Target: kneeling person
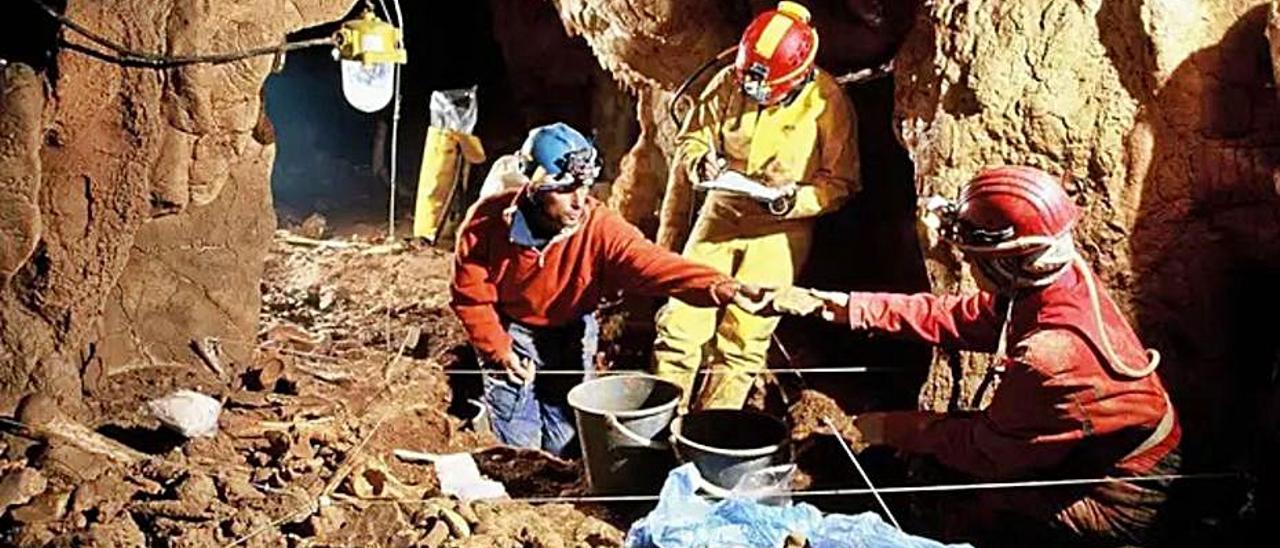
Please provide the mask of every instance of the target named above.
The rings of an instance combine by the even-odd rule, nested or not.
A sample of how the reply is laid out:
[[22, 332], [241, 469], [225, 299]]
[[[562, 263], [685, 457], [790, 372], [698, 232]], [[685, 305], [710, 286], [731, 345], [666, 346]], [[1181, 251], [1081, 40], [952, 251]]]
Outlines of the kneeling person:
[[574, 439], [573, 418], [565, 398], [569, 388], [583, 378], [576, 375], [536, 378], [538, 371], [569, 370], [590, 374], [596, 352], [598, 328], [593, 315], [602, 297], [620, 290], [653, 296], [672, 296], [698, 306], [724, 306], [739, 293], [739, 283], [713, 269], [684, 259], [646, 240], [639, 230], [586, 194], [599, 172], [598, 152], [585, 137], [565, 124], [554, 124], [533, 129], [520, 152], [524, 185], [483, 198], [470, 209], [464, 221], [456, 244], [451, 303], [483, 365], [495, 371], [484, 376], [485, 398], [495, 433], [504, 443], [562, 454]]

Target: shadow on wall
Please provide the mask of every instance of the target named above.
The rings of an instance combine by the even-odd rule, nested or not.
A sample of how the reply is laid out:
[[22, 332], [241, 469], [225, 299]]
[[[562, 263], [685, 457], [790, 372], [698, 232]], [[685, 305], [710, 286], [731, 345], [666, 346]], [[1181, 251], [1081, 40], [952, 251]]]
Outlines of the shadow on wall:
[[[836, 290], [911, 292], [929, 291], [930, 287], [914, 229], [916, 196], [913, 164], [894, 133], [894, 78], [883, 78], [846, 88], [856, 111], [862, 190], [840, 210], [817, 220], [810, 257], [797, 280], [797, 286]], [[932, 353], [928, 345], [883, 339], [872, 340], [821, 320], [786, 318], [776, 332], [787, 352], [781, 352], [776, 343], [771, 347], [770, 363], [775, 367], [890, 367], [900, 370], [888, 374], [805, 374], [804, 385], [823, 391], [853, 411], [869, 409], [916, 409], [919, 391], [927, 375]], [[811, 9], [813, 22], [821, 37], [818, 64], [836, 76], [882, 63], [894, 56], [914, 22], [919, 0], [823, 0], [804, 3]], [[776, 7], [775, 0], [751, 0], [753, 12]], [[791, 385], [798, 379], [782, 376], [781, 381]]]
[[817, 63], [836, 76], [870, 66], [874, 66], [892, 59], [915, 21], [917, 11], [923, 2], [919, 0], [823, 0], [807, 2], [813, 14], [813, 22], [822, 38]]
[[[50, 71], [49, 81], [56, 80], [56, 46], [58, 42], [60, 25], [32, 3], [25, 0], [21, 2], [9, 2], [5, 7], [5, 13], [9, 21], [22, 22], [4, 33], [0, 33], [0, 61], [11, 63], [23, 63], [29, 65], [38, 72]], [[58, 13], [64, 13], [66, 0], [43, 0]]]
[[[1125, 2], [1112, 2], [1098, 14], [1109, 56], [1119, 69], [1130, 92], [1141, 99], [1138, 127], [1150, 127], [1149, 163], [1131, 241], [1137, 323], [1145, 342], [1164, 354], [1160, 374], [1173, 393], [1184, 428], [1183, 455], [1187, 471], [1239, 469], [1265, 475], [1277, 449], [1277, 354], [1280, 344], [1273, 315], [1280, 306], [1280, 206], [1274, 174], [1280, 155], [1280, 113], [1265, 33], [1267, 6], [1260, 6], [1246, 13], [1228, 30], [1220, 43], [1190, 55], [1158, 90], [1147, 76], [1156, 72], [1148, 47], [1115, 39], [1125, 33], [1107, 32], [1109, 24], [1142, 28], [1136, 9]], [[1274, 483], [1255, 492], [1256, 516], [1277, 515]], [[1243, 505], [1239, 499], [1209, 501], [1197, 496], [1198, 510], [1213, 506], [1230, 511]]]
[[[930, 289], [915, 230], [916, 195], [913, 164], [893, 133], [894, 81], [887, 77], [852, 88], [850, 92], [858, 118], [858, 138], [863, 189], [839, 211], [821, 218], [814, 229], [813, 252], [796, 285], [831, 290], [884, 291], [914, 293]], [[933, 353], [927, 345], [851, 334], [847, 327], [809, 318], [784, 320], [778, 336], [792, 353], [797, 366], [861, 366], [898, 368], [898, 372], [858, 374], [806, 375], [806, 384], [821, 389], [854, 411], [864, 409], [914, 409]]]
[[385, 207], [385, 191], [373, 175], [371, 164], [371, 145], [374, 135], [373, 116], [356, 110], [347, 104], [342, 94], [340, 70], [327, 49], [315, 49], [291, 54], [283, 71], [270, 77], [264, 87], [267, 111], [277, 134], [277, 153], [271, 177], [272, 193], [277, 210], [286, 218], [303, 217], [316, 210], [327, 214], [350, 207], [352, 203], [370, 202], [375, 211]]

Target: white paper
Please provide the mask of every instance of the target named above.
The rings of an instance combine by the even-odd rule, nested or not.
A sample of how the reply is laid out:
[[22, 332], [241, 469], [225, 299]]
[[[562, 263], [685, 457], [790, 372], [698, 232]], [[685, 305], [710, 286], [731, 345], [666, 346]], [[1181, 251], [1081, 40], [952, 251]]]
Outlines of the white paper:
[[470, 453], [457, 453], [438, 455], [396, 449], [393, 454], [404, 460], [413, 461], [427, 460], [433, 463], [441, 491], [445, 494], [455, 496], [462, 500], [480, 500], [504, 498], [508, 496], [502, 483], [484, 478]]
[[704, 190], [718, 190], [747, 196], [760, 201], [770, 202], [784, 197], [787, 193], [786, 189], [766, 186], [736, 171], [730, 170], [724, 170], [716, 179], [698, 184], [697, 188]]

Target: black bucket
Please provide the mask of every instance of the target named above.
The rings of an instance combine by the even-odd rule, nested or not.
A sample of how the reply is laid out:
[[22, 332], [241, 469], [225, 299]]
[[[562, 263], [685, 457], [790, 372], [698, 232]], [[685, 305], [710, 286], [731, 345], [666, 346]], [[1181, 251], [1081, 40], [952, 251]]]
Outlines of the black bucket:
[[656, 492], [667, 474], [676, 464], [667, 439], [668, 426], [675, 415], [682, 391], [678, 385], [651, 375], [630, 374], [609, 376], [583, 382], [568, 392], [568, 401], [575, 411], [578, 434], [582, 446], [589, 487], [595, 494], [636, 494]]
[[681, 461], [694, 463], [702, 477], [714, 486], [727, 490], [733, 489], [744, 476], [774, 466], [792, 463], [788, 428], [781, 420], [758, 412], [738, 410], [707, 410], [688, 414], [675, 420], [671, 426], [676, 454]]

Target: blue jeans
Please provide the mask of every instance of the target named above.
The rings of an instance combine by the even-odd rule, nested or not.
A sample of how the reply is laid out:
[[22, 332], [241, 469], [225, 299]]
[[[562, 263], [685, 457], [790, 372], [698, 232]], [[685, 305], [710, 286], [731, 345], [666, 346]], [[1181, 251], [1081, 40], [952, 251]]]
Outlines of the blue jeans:
[[[520, 357], [532, 360], [538, 373], [533, 383], [521, 386], [508, 381], [505, 371], [495, 370], [487, 372], [483, 377], [485, 403], [489, 409], [491, 426], [496, 436], [505, 444], [518, 447], [542, 449], [558, 456], [564, 456], [575, 437], [574, 417], [566, 398], [568, 391], [585, 378], [593, 376], [595, 355], [598, 345], [598, 323], [591, 313], [565, 326], [543, 328], [533, 327], [514, 322], [507, 322], [505, 327], [513, 340], [513, 350]], [[547, 371], [577, 371], [584, 375], [557, 375], [541, 374]]]

